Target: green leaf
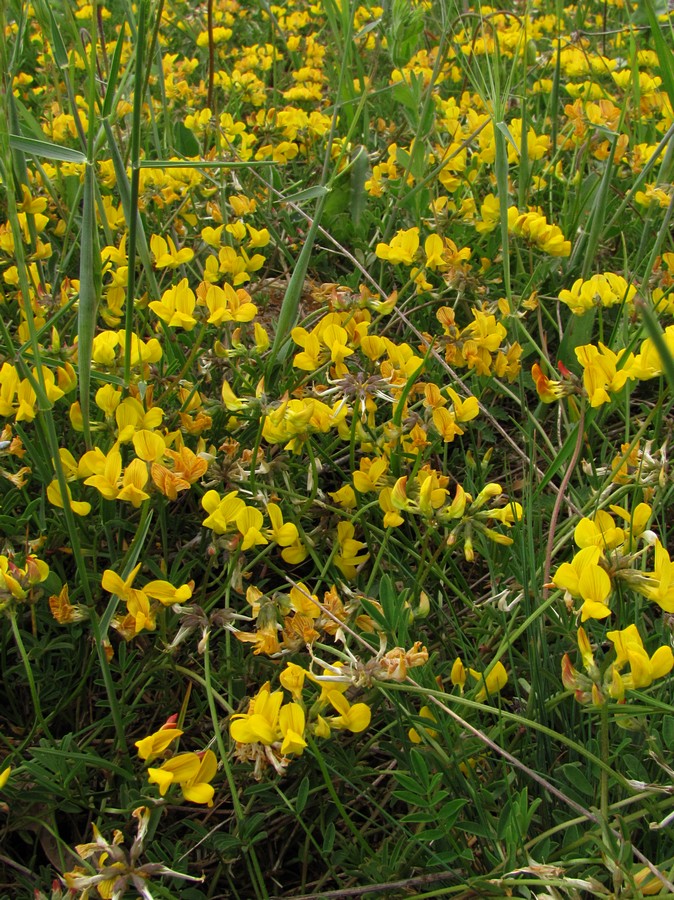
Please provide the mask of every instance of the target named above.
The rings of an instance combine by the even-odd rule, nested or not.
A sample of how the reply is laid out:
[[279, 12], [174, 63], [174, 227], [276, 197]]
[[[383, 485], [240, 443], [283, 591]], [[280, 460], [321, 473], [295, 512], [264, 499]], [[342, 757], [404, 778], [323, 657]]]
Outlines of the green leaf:
[[410, 752], [410, 760], [412, 767], [420, 782], [420, 787], [427, 791], [430, 783], [429, 773], [426, 761], [423, 755], [417, 750], [413, 748]]
[[102, 112], [102, 117], [106, 118], [111, 114], [115, 96], [121, 62], [122, 52], [125, 45], [125, 30], [126, 22], [122, 21], [110, 67]]
[[18, 150], [32, 156], [37, 156], [55, 161], [77, 163], [86, 163], [86, 155], [80, 151], [65, 147], [49, 142], [29, 138], [14, 134], [9, 134], [10, 146], [13, 150]]
[[[398, 791], [393, 791], [393, 796], [412, 806], [417, 807], [425, 805], [425, 797], [422, 793], [421, 795], [403, 790]], [[428, 817], [428, 812], [424, 814]]]
[[428, 823], [435, 820], [435, 813], [433, 809], [427, 809], [422, 811], [418, 811], [404, 815], [401, 819], [402, 822], [409, 823]]
[[87, 164], [85, 172], [80, 253], [80, 294], [78, 310], [78, 347], [79, 395], [86, 443], [90, 447], [90, 398], [91, 364], [94, 334], [96, 326], [98, 306], [101, 292], [101, 260], [95, 211], [95, 172], [92, 164]]
[[594, 797], [596, 790], [596, 786], [591, 783], [582, 771], [579, 764], [569, 763], [559, 767], [559, 771], [565, 780], [580, 793], [588, 797]]
[[415, 794], [418, 798], [424, 796], [424, 794], [418, 795], [419, 787], [419, 781], [406, 773], [396, 771], [394, 774], [396, 780], [402, 787]]
[[392, 580], [388, 575], [384, 575], [381, 579], [379, 587], [379, 598], [384, 614], [388, 629], [395, 634], [399, 623], [401, 611], [403, 607], [402, 598], [395, 589]]
[[180, 154], [187, 157], [196, 157], [200, 155], [200, 147], [197, 139], [193, 132], [182, 123], [179, 122], [174, 125], [174, 131], [173, 129], [175, 147], [176, 151]]
[[361, 146], [356, 151], [351, 168], [350, 199], [350, 210], [352, 220], [355, 226], [358, 226], [365, 208], [368, 196], [365, 187], [365, 183], [369, 169], [369, 161], [367, 152], [365, 148]]
[[329, 822], [325, 828], [323, 834], [323, 853], [327, 855], [331, 853], [334, 845], [336, 834], [335, 826], [333, 822]]
[[51, 7], [50, 0], [46, 4], [46, 9], [50, 22], [50, 27], [52, 39], [52, 52], [56, 63], [59, 68], [63, 69], [68, 67], [68, 54], [62, 36]]
[[662, 735], [665, 746], [670, 747], [674, 746], [674, 716], [668, 715], [664, 715], [662, 721]]
[[438, 811], [438, 816], [442, 823], [443, 828], [448, 829], [453, 826], [460, 812], [467, 802], [465, 798], [457, 798], [442, 805]]
[[293, 194], [284, 197], [282, 202], [291, 202], [297, 204], [310, 200], [317, 199], [326, 196], [330, 191], [329, 187], [322, 185], [316, 185]]
[[305, 775], [299, 786], [295, 803], [295, 811], [298, 816], [301, 815], [306, 806], [310, 788], [310, 782], [309, 777]]

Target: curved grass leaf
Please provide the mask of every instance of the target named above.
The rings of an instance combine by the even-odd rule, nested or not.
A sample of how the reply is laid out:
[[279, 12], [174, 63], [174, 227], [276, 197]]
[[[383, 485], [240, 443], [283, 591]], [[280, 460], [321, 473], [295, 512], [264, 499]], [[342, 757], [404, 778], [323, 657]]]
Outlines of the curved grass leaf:
[[14, 134], [9, 134], [10, 148], [32, 156], [36, 156], [55, 161], [75, 163], [86, 163], [86, 155], [80, 151], [65, 147], [49, 142], [29, 138]]

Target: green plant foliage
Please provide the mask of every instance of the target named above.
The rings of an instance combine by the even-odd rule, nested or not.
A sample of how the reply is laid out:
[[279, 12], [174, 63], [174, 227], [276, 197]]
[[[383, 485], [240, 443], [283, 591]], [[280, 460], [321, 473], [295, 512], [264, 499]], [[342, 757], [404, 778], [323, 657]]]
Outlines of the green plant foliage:
[[90, 900], [138, 896], [189, 900], [358, 897], [557, 898], [674, 896], [672, 789], [674, 571], [670, 517], [674, 486], [669, 460], [674, 378], [674, 76], [671, 8], [651, 0], [487, 4], [420, 0], [311, 2], [7, 0], [0, 10], [0, 896]]

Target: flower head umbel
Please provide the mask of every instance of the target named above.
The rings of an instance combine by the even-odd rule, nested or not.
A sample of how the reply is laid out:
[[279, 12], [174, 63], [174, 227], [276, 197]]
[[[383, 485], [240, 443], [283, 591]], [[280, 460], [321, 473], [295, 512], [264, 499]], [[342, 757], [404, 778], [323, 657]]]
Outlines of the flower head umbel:
[[238, 713], [233, 716], [230, 726], [230, 735], [237, 744], [237, 756], [242, 760], [255, 761], [255, 777], [259, 778], [265, 766], [271, 764], [279, 774], [283, 773], [288, 763], [287, 755], [301, 755], [307, 743], [304, 738], [305, 724], [305, 711], [299, 703], [294, 702], [283, 704], [283, 693], [279, 691], [271, 692], [268, 682], [260, 690], [256, 696], [249, 701], [248, 713]]
[[[586, 631], [582, 627], [578, 629], [578, 645], [583, 665], [584, 673], [577, 670], [566, 653], [562, 662], [562, 681], [566, 689], [574, 691], [578, 703], [599, 705], [604, 704], [609, 696], [624, 703], [626, 691], [649, 687], [655, 679], [666, 676], [674, 667], [674, 654], [668, 645], [661, 646], [650, 656], [643, 646], [643, 642], [636, 625], [632, 624], [625, 629], [610, 631], [606, 635], [614, 646], [616, 658], [605, 666], [598, 663]], [[631, 668], [628, 674], [621, 674], [626, 664]]]
[[94, 825], [94, 841], [76, 846], [75, 851], [81, 859], [89, 861], [90, 875], [80, 866], [62, 875], [68, 889], [81, 891], [80, 898], [88, 897], [90, 889], [95, 888], [100, 896], [120, 900], [129, 889], [135, 889], [139, 895], [147, 900], [153, 900], [147, 883], [154, 877], [165, 875], [191, 882], [203, 882], [203, 876], [198, 878], [172, 870], [160, 863], [141, 863], [140, 860], [150, 821], [150, 810], [143, 806], [134, 810], [132, 814], [137, 823], [137, 834], [131, 846], [127, 851], [122, 833], [116, 830], [111, 841], [106, 840]]

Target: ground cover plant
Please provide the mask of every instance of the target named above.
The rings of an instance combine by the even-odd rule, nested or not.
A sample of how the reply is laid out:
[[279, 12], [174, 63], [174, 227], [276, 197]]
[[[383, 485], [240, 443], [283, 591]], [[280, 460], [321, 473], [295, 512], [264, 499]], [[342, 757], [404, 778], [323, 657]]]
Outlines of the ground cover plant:
[[672, 646], [674, 583], [669, 517], [674, 479], [669, 461], [674, 377], [674, 65], [671, 9], [652, 0], [512, 3], [505, 10], [472, 2], [295, 2], [10, 0], [0, 6], [0, 590], [1, 622], [0, 894], [43, 898], [568, 897], [674, 895]]

